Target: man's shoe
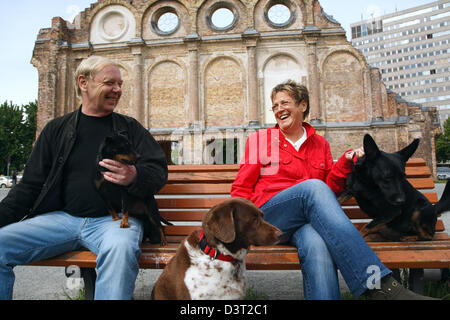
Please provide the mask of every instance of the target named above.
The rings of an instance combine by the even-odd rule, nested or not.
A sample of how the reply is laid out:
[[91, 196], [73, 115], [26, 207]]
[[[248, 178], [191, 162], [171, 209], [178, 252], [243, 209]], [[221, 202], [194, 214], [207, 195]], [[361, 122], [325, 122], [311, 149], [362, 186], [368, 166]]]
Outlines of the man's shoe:
[[367, 290], [367, 297], [372, 300], [440, 300], [434, 298], [417, 294], [405, 288], [396, 280], [390, 275], [389, 275], [381, 279], [381, 289]]

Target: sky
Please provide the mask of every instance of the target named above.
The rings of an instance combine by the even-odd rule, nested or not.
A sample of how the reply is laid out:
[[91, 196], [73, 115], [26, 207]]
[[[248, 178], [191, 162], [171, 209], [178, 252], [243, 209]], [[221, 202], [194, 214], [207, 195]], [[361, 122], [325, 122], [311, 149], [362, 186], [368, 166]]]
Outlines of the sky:
[[[75, 15], [97, 1], [91, 0], [0, 0], [0, 52], [1, 56], [0, 63], [0, 103], [7, 101], [19, 105], [26, 104], [37, 99], [38, 93], [38, 73], [36, 68], [31, 65], [31, 60], [35, 41], [40, 29], [50, 27], [52, 18], [58, 16], [72, 22]], [[371, 17], [371, 13], [375, 16], [386, 14], [433, 2], [429, 0], [319, 0], [326, 13], [333, 16], [345, 29], [350, 40], [350, 24]]]

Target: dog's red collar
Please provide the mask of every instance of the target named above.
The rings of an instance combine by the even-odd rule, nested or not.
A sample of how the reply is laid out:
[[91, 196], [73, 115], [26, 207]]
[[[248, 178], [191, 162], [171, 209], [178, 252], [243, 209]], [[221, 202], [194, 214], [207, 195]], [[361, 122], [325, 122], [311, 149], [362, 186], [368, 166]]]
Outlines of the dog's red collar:
[[223, 261], [230, 262], [234, 260], [234, 258], [230, 255], [226, 255], [222, 253], [217, 249], [209, 245], [206, 240], [203, 230], [201, 230], [200, 235], [199, 242], [200, 240], [200, 247], [203, 252], [211, 257], [212, 260], [218, 259]]

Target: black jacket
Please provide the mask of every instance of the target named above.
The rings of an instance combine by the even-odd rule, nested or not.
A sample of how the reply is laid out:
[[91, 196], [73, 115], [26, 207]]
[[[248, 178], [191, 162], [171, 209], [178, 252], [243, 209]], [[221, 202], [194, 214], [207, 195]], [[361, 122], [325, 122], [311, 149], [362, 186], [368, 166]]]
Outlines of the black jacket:
[[[0, 228], [7, 225], [35, 215], [62, 209], [61, 190], [63, 168], [73, 147], [76, 137], [76, 129], [81, 108], [76, 111], [50, 121], [42, 131], [37, 140], [25, 168], [21, 182], [12, 188], [0, 204]], [[151, 207], [157, 208], [154, 196], [165, 184], [167, 180], [168, 172], [165, 154], [152, 135], [133, 118], [115, 113], [112, 116], [113, 130], [124, 132], [128, 137], [139, 155], [136, 165], [137, 173], [137, 180], [128, 187], [128, 192], [142, 198], [149, 199]]]

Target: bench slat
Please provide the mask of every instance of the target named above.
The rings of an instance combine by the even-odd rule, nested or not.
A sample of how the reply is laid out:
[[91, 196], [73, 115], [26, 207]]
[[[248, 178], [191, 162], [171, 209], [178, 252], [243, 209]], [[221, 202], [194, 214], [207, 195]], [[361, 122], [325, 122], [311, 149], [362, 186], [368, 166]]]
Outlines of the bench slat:
[[433, 179], [428, 177], [429, 178], [424, 177], [426, 178], [408, 178], [408, 180], [414, 188], [419, 189], [433, 189], [435, 186], [434, 180]]
[[231, 190], [231, 183], [218, 183], [213, 184], [209, 183], [210, 184], [200, 183], [198, 184], [192, 183], [188, 184], [170, 184], [165, 186], [157, 195], [165, 195], [182, 194], [186, 195], [197, 194], [202, 194], [206, 195], [211, 194], [229, 194]]
[[[208, 209], [204, 208], [206, 209], [200, 210], [184, 210], [170, 211], [162, 209], [160, 211], [161, 216], [165, 219], [172, 222], [183, 221], [197, 222], [201, 222]], [[366, 213], [362, 211], [359, 207], [344, 207], [343, 210], [350, 219], [370, 219]]]
[[405, 171], [408, 178], [425, 178], [430, 177], [431, 174], [431, 170], [426, 166], [419, 166], [421, 167], [415, 166], [407, 166]]
[[[438, 220], [436, 224], [436, 230], [437, 232], [444, 231], [445, 229], [443, 222], [440, 220]], [[367, 223], [363, 222], [355, 222], [354, 224], [357, 229], [359, 230]]]
[[237, 173], [239, 169], [239, 164], [234, 164], [214, 165], [210, 165], [200, 164], [198, 165], [170, 165], [169, 164], [168, 169], [170, 173], [179, 173], [184, 172], [188, 173], [209, 172], [216, 172], [233, 171]]
[[219, 198], [176, 198], [156, 199], [159, 209], [179, 209], [177, 208], [184, 209], [188, 208], [197, 209], [206, 208], [208, 209], [215, 205], [220, 203], [229, 198], [230, 197], [223, 197]]
[[[443, 250], [426, 250], [406, 251], [402, 250], [382, 251], [374, 251], [385, 266], [392, 269], [403, 268], [446, 268], [450, 262], [450, 252], [447, 248]], [[275, 269], [280, 270], [295, 270], [300, 268], [296, 252], [286, 253], [264, 254], [259, 254], [250, 252], [247, 256], [246, 262], [248, 270], [271, 270]]]
[[[205, 212], [199, 211], [195, 211], [189, 212], [190, 211], [185, 211], [181, 212], [169, 212], [162, 214], [163, 217], [173, 222], [180, 221], [187, 221], [196, 222], [200, 223], [205, 215]], [[197, 226], [176, 225], [174, 226], [166, 226], [165, 229], [166, 235], [183, 235], [187, 236], [194, 230], [199, 228], [198, 224]], [[348, 215], [350, 219], [367, 219], [367, 215], [358, 208], [355, 208], [352, 215]], [[436, 232], [444, 231], [445, 229], [444, 223], [440, 219], [436, 223]], [[367, 222], [355, 222], [353, 223], [358, 230], [362, 228]]]
[[190, 211], [186, 210], [182, 211], [168, 211], [160, 210], [160, 215], [165, 219], [172, 222], [181, 221], [194, 221], [201, 222], [203, 218], [207, 211], [206, 210], [202, 211], [198, 210], [194, 211], [194, 210]]
[[220, 183], [232, 183], [237, 175], [235, 171], [229, 172], [231, 171], [224, 171], [222, 172], [174, 172], [170, 174], [168, 179], [168, 183], [203, 183], [207, 182]]
[[[208, 182], [225, 183], [225, 182], [232, 183], [236, 176], [237, 172], [233, 170], [234, 171], [219, 171], [209, 172], [205, 171], [193, 172], [172, 172], [168, 179], [168, 183], [184, 183], [188, 182], [193, 183], [193, 182], [202, 183]], [[406, 167], [406, 174], [408, 178], [426, 178], [430, 177], [431, 173], [430, 169], [427, 167]]]
[[359, 207], [344, 207], [343, 210], [350, 219], [370, 219], [366, 213], [362, 211]]
[[[407, 250], [404, 248], [391, 248], [387, 250], [380, 247], [376, 247], [369, 243], [382, 262], [389, 268], [446, 268], [450, 262], [450, 251], [449, 247], [421, 249]], [[252, 249], [247, 256], [246, 261], [247, 269], [252, 270], [296, 270], [300, 268], [297, 255], [297, 250], [293, 247], [287, 248], [283, 251], [278, 250], [273, 252]], [[38, 263], [34, 263], [31, 265], [52, 266], [63, 266], [76, 265], [86, 268], [94, 268], [96, 256], [89, 251], [78, 251], [67, 253], [50, 260], [45, 260]], [[170, 260], [174, 255], [176, 251], [174, 247], [170, 247], [164, 252], [153, 253], [144, 251], [140, 259], [139, 264], [141, 268], [159, 269], [165, 267]]]
[[402, 268], [445, 268], [449, 266], [450, 260], [450, 249], [436, 250], [437, 249], [428, 250], [403, 250], [381, 251], [374, 250], [375, 252], [383, 263], [389, 268], [393, 269]]
[[[423, 192], [424, 196], [432, 203], [436, 203], [438, 202], [437, 193], [435, 192]], [[341, 204], [343, 206], [357, 206], [357, 203], [355, 199], [353, 198], [350, 199]]]
[[202, 227], [200, 226], [187, 226], [183, 225], [181, 226], [167, 226], [165, 227], [165, 231], [166, 235], [171, 236], [175, 235], [176, 236], [180, 235], [185, 237], [194, 231], [199, 229]]
[[[188, 226], [177, 228], [177, 226], [173, 226], [171, 230], [166, 231], [166, 238], [169, 244], [178, 244], [191, 232], [195, 230], [200, 229], [200, 226]], [[445, 231], [442, 221], [438, 221], [436, 229], [437, 230], [432, 240], [441, 241], [450, 241], [450, 237]], [[359, 229], [361, 228], [363, 223], [356, 223], [356, 227]]]
[[96, 255], [89, 251], [71, 251], [53, 258], [35, 262], [29, 264], [31, 265], [40, 266], [51, 266], [64, 267], [73, 265], [77, 265], [81, 268], [92, 268], [96, 266]]
[[[202, 195], [217, 194], [229, 194], [231, 190], [231, 183], [183, 183], [175, 183], [171, 184], [167, 184], [157, 195], [175, 195], [179, 194], [183, 195], [204, 194]], [[415, 189], [433, 189], [435, 185], [433, 179], [429, 178], [410, 178], [409, 181]]]
[[[220, 197], [202, 198], [157, 198], [156, 200], [160, 209], [208, 209], [217, 204], [229, 198], [229, 196], [218, 196]], [[431, 203], [435, 203], [438, 201], [436, 192], [430, 193], [423, 193]], [[353, 197], [342, 204], [342, 206], [357, 206], [357, 202]]]
[[418, 166], [427, 166], [427, 165], [425, 160], [421, 158], [411, 158], [407, 161], [406, 165], [407, 167]]
[[[443, 250], [446, 249], [450, 250], [450, 243], [445, 240], [450, 238], [449, 234], [443, 233], [439, 233], [445, 239], [434, 239], [431, 241], [402, 242], [368, 242], [369, 246], [374, 250], [382, 251], [397, 250], [426, 250], [439, 249]], [[297, 251], [295, 247], [290, 245], [273, 245], [271, 246], [252, 246], [251, 251], [262, 253], [289, 252], [293, 251]], [[152, 250], [151, 245], [150, 245], [149, 249]]]
[[[169, 172], [206, 172], [213, 171], [217, 172], [224, 171], [239, 171], [239, 164], [233, 164], [213, 165], [199, 164], [197, 165], [168, 165]], [[421, 158], [411, 158], [406, 162], [406, 167], [427, 167], [426, 161]]]

